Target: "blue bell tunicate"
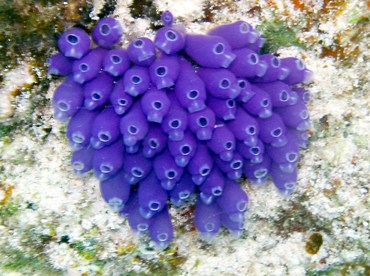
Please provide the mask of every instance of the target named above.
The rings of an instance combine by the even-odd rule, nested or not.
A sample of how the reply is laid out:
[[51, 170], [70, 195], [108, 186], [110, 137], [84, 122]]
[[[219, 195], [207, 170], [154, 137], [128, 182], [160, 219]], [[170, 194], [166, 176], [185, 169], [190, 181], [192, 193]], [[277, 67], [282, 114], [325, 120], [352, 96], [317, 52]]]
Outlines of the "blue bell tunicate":
[[[281, 57], [262, 48], [265, 40], [253, 26], [241, 20], [212, 27], [207, 34], [192, 34], [185, 29], [186, 24], [178, 23], [169, 10], [162, 13], [157, 30], [151, 39], [132, 30], [127, 31], [133, 39], [122, 41], [123, 29], [117, 19], [106, 17], [100, 19], [90, 33], [75, 27], [67, 30], [59, 36], [58, 43], [59, 52], [52, 55], [47, 61], [48, 73], [65, 78], [55, 90], [52, 101], [55, 120], [68, 121], [66, 135], [72, 150], [71, 165], [76, 176], [81, 177], [92, 171], [100, 183], [101, 194], [109, 207], [127, 219], [130, 226], [136, 234], [145, 235], [160, 249], [166, 249], [174, 238], [174, 229], [169, 215], [186, 206], [185, 210], [194, 210], [191, 206], [195, 204], [194, 225], [207, 243], [218, 234], [224, 226], [236, 239], [243, 233], [249, 199], [244, 189], [245, 185], [262, 186], [272, 180], [277, 191], [284, 196], [291, 194], [299, 182], [298, 174], [300, 149], [309, 146], [310, 126], [309, 110], [310, 96], [306, 83], [310, 81], [312, 74], [301, 59], [294, 57]], [[269, 189], [271, 185], [266, 185], [263, 189]]]

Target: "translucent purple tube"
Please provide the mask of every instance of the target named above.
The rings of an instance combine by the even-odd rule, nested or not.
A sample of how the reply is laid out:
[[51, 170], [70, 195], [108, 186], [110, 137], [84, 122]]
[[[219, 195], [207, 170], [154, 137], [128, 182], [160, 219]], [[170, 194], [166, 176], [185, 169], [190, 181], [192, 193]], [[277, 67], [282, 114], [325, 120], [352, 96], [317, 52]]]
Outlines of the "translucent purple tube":
[[96, 151], [94, 157], [93, 161], [94, 173], [99, 180], [103, 181], [107, 179], [115, 174], [122, 168], [124, 159], [124, 149], [122, 141], [119, 139], [114, 143], [110, 145]]
[[268, 93], [270, 97], [272, 106], [275, 107], [283, 107], [296, 104], [298, 100], [298, 94], [291, 89], [288, 85], [280, 81], [275, 81], [273, 82], [256, 84], [256, 88], [257, 87]]
[[171, 12], [170, 11], [166, 11], [162, 13], [161, 18], [162, 23], [166, 26], [171, 26], [174, 20], [174, 18]]
[[123, 141], [125, 146], [130, 147], [137, 145], [137, 143], [144, 139], [148, 132], [149, 127], [144, 114], [141, 108], [140, 103], [135, 103], [131, 109], [121, 118], [120, 127], [121, 133], [123, 137]]
[[289, 69], [289, 73], [287, 77], [284, 80], [284, 82], [290, 85], [301, 83], [306, 83], [311, 79], [312, 75], [312, 71], [308, 70], [304, 64], [303, 61], [297, 58], [291, 57], [287, 57], [289, 58], [285, 58], [281, 59], [281, 65]]
[[254, 96], [251, 97], [250, 100], [243, 104], [243, 108], [247, 111], [252, 115], [257, 116], [260, 118], [268, 118], [272, 113], [272, 109], [271, 98], [269, 94], [263, 90], [254, 85], [251, 86], [253, 93], [254, 91]]
[[233, 99], [237, 97], [240, 93], [240, 88], [238, 84], [237, 80], [234, 74], [230, 71], [226, 69], [219, 69], [201, 68], [198, 70], [198, 74], [204, 82], [206, 86], [208, 92], [213, 96], [217, 98], [224, 99]]
[[237, 142], [237, 147], [236, 145], [237, 152], [238, 152], [246, 159], [250, 161], [250, 163], [255, 164], [260, 163], [263, 161], [263, 157], [265, 149], [264, 145], [260, 139], [259, 138], [255, 146], [248, 146], [245, 144], [241, 142]]
[[124, 75], [123, 82], [124, 80], [124, 91], [130, 95], [134, 97], [138, 96], [138, 95], [142, 94], [149, 88], [150, 82], [149, 72], [147, 68], [139, 66], [134, 66], [129, 69], [128, 69]]
[[261, 52], [260, 51], [263, 46], [265, 42], [265, 39], [262, 37], [258, 37], [258, 38], [254, 43], [250, 43], [247, 45], [247, 49], [248, 48], [253, 51], [259, 53], [257, 52]]
[[103, 59], [106, 54], [107, 50], [102, 48], [94, 48], [89, 53], [82, 58], [73, 62], [73, 80], [79, 83], [82, 84], [93, 79], [98, 76], [102, 66]]
[[195, 70], [188, 61], [184, 60], [180, 60], [180, 72], [174, 90], [177, 98], [181, 105], [191, 113], [199, 111], [206, 107], [205, 102], [206, 98], [207, 98], [205, 85], [201, 78], [195, 73]]
[[263, 128], [260, 128], [260, 134], [259, 136], [262, 141], [267, 144], [270, 144], [275, 147], [279, 147], [284, 146], [287, 142], [286, 131], [286, 127], [281, 117], [276, 113], [271, 113], [273, 114], [269, 117], [264, 119], [257, 119], [259, 125], [264, 126]]
[[154, 159], [153, 164], [153, 168], [157, 177], [159, 180], [161, 185], [165, 190], [169, 190], [173, 189], [176, 183], [181, 179], [183, 172], [183, 168], [177, 165], [175, 161], [168, 151], [164, 151]]
[[199, 187], [200, 192], [207, 198], [207, 196], [211, 196], [216, 197], [220, 196], [222, 194], [225, 183], [225, 175], [221, 172], [219, 168], [215, 167], [214, 167], [210, 174], [209, 174], [207, 178]]
[[84, 94], [85, 98], [84, 103], [84, 107], [89, 110], [93, 110], [105, 104], [109, 99], [113, 86], [113, 79], [108, 73], [102, 72], [95, 78], [84, 85]]
[[217, 98], [210, 96], [208, 96], [207, 102], [207, 106], [214, 111], [215, 115], [220, 119], [226, 121], [235, 119], [236, 107], [236, 101], [233, 99], [223, 99]]
[[166, 135], [160, 126], [153, 124], [149, 126], [149, 130], [142, 143], [142, 149], [143, 155], [147, 158], [151, 158], [164, 150], [167, 145], [167, 137]]
[[236, 49], [246, 47], [250, 44], [255, 42], [259, 38], [259, 33], [251, 25], [244, 21], [236, 21], [236, 22], [228, 24], [221, 25], [214, 28], [209, 31], [208, 30], [208, 34], [222, 37], [226, 40], [233, 50]]
[[153, 41], [148, 38], [144, 37], [139, 37], [141, 38], [134, 39], [129, 45], [127, 51], [129, 59], [135, 64], [138, 65], [146, 67], [150, 66], [154, 61], [156, 57], [156, 53], [155, 46], [153, 42]]
[[48, 74], [58, 75], [62, 76], [66, 76], [70, 74], [72, 72], [73, 60], [72, 58], [65, 57], [62, 53], [58, 53], [48, 58], [46, 62], [48, 67]]
[[105, 54], [103, 61], [103, 69], [114, 77], [118, 77], [123, 75], [129, 68], [130, 66], [130, 62], [126, 50], [122, 49], [112, 49]]
[[143, 180], [151, 171], [152, 167], [152, 165], [151, 161], [143, 156], [142, 152], [138, 151], [140, 152], [138, 152], [134, 154], [126, 154], [125, 157], [125, 163], [123, 171], [124, 171], [124, 176], [127, 182], [132, 185], [138, 183], [138, 182]]
[[129, 198], [130, 194], [130, 185], [126, 181], [123, 176], [122, 171], [110, 178], [100, 182], [100, 190], [103, 198], [108, 204], [110, 208], [119, 213], [124, 207]]
[[308, 142], [308, 140], [309, 136], [307, 131], [300, 131], [295, 129], [289, 128], [288, 127], [288, 132], [290, 136], [294, 137], [294, 139], [299, 147], [304, 148], [307, 146]]
[[184, 134], [184, 138], [182, 140], [178, 141], [168, 141], [168, 148], [171, 155], [174, 159], [175, 162], [178, 166], [183, 168], [187, 166], [187, 165], [191, 159], [195, 154], [197, 146], [197, 142], [194, 136], [190, 131], [186, 131]]
[[134, 154], [138, 152], [140, 148], [140, 142], [139, 142], [131, 146], [129, 146], [125, 145], [125, 151], [129, 154]]
[[208, 205], [214, 203], [215, 196], [211, 195], [213, 194], [208, 194], [200, 192], [199, 194], [199, 198], [204, 204]]
[[303, 101], [306, 104], [310, 102], [311, 97], [309, 91], [305, 89], [300, 87], [296, 87], [296, 88], [291, 89], [298, 94], [298, 96], [299, 100]]
[[284, 146], [280, 147], [266, 146], [266, 150], [268, 154], [274, 162], [279, 164], [288, 163], [295, 163], [298, 161], [299, 155], [299, 151], [297, 141], [291, 141], [295, 139], [291, 136], [287, 135], [287, 142]]
[[271, 161], [270, 157], [265, 152], [262, 159], [263, 160], [259, 163], [252, 163], [248, 160], [245, 161], [243, 167], [243, 171], [245, 175], [250, 181], [253, 185], [263, 185], [266, 181], [270, 171]]
[[154, 241], [159, 248], [162, 249], [166, 248], [168, 245], [172, 240], [174, 235], [173, 232], [174, 231], [170, 216], [167, 207], [166, 207], [158, 214], [154, 216], [151, 220], [151, 222], [149, 228], [149, 234], [150, 238]]
[[215, 157], [215, 161], [217, 165], [220, 169], [222, 171], [226, 174], [229, 179], [233, 179], [234, 180], [239, 179], [242, 175], [242, 169], [244, 160], [243, 159], [241, 155], [237, 152], [236, 151], [233, 155], [232, 159], [229, 161], [225, 161]]
[[121, 26], [118, 21], [113, 18], [109, 18], [107, 17], [99, 20], [95, 26], [92, 32], [92, 37], [95, 43], [102, 47], [106, 48], [110, 48], [120, 40], [123, 34], [123, 30]]
[[92, 125], [91, 132], [91, 136], [90, 143], [94, 149], [98, 149], [111, 144], [120, 138], [121, 134], [119, 129], [120, 121], [120, 117], [117, 115], [112, 106], [108, 106], [98, 114], [96, 117]]
[[188, 115], [185, 110], [181, 107], [176, 98], [170, 95], [169, 96], [171, 103], [171, 104], [170, 108], [161, 125], [164, 132], [168, 134], [168, 139], [174, 141], [178, 141], [183, 139], [185, 130], [187, 129], [188, 125]]
[[245, 219], [243, 219], [239, 221], [235, 221], [231, 220], [229, 216], [227, 214], [223, 213], [222, 215], [221, 213], [221, 221], [222, 225], [228, 229], [228, 230], [233, 236], [239, 238], [242, 233], [242, 231], [244, 228]]
[[202, 110], [197, 112], [191, 113], [188, 116], [188, 124], [190, 129], [196, 136], [198, 140], [209, 140], [212, 138], [214, 126], [215, 126], [216, 120], [214, 112], [210, 109], [206, 108]]
[[236, 100], [239, 102], [245, 103], [249, 101], [255, 94], [255, 93], [252, 89], [251, 85], [247, 80], [243, 79], [238, 79], [238, 84], [240, 89], [240, 93]]
[[247, 48], [238, 49], [233, 51], [236, 56], [235, 60], [231, 64], [229, 70], [235, 74], [235, 76], [245, 78], [261, 77], [265, 75], [268, 68], [267, 63], [260, 60], [259, 55], [255, 52]]
[[122, 115], [126, 113], [133, 103], [134, 100], [131, 95], [130, 95], [124, 91], [124, 83], [122, 78], [115, 83], [109, 100], [113, 107], [115, 111], [118, 115]]
[[189, 199], [192, 193], [194, 192], [195, 188], [195, 184], [192, 180], [190, 174], [186, 172], [185, 171], [181, 179], [169, 193], [171, 202], [173, 204], [176, 206], [180, 206]]
[[148, 231], [150, 223], [150, 219], [147, 219], [142, 216], [140, 212], [140, 206], [138, 202], [138, 198], [137, 193], [133, 193], [133, 194], [127, 204], [127, 208], [125, 207], [127, 210], [128, 222], [130, 226], [133, 231], [140, 234], [145, 232]]
[[259, 76], [254, 79], [255, 82], [269, 82], [279, 80], [284, 80], [289, 74], [289, 69], [286, 67], [281, 65], [281, 63], [280, 59], [275, 56], [271, 54], [263, 54], [265, 55], [260, 55], [260, 59], [262, 62], [266, 62], [267, 66], [267, 70], [263, 76]]
[[54, 117], [60, 121], [64, 121], [68, 118], [76, 114], [83, 104], [84, 94], [81, 86], [73, 81], [71, 77], [67, 77], [64, 81], [56, 90], [54, 93], [52, 102], [54, 109]]
[[174, 85], [179, 73], [179, 64], [177, 56], [172, 56], [163, 54], [157, 58], [149, 68], [149, 72], [150, 78], [153, 84], [158, 89], [168, 88]]
[[81, 29], [76, 27], [68, 30], [62, 34], [58, 40], [58, 47], [61, 52], [67, 57], [79, 59], [81, 58], [89, 51], [91, 42], [89, 37], [87, 33]]
[[75, 175], [80, 176], [84, 175], [86, 172], [90, 171], [93, 167], [93, 157], [95, 152], [93, 148], [89, 146], [85, 147], [84, 147], [73, 153], [71, 160], [72, 167], [74, 171]]
[[203, 203], [203, 201], [198, 198], [196, 205], [194, 217], [194, 223], [197, 229], [201, 234], [203, 238], [209, 241], [217, 234], [221, 226], [220, 209], [216, 203], [207, 204]]
[[222, 160], [226, 161], [230, 161], [233, 157], [234, 152], [235, 148], [235, 143], [236, 143], [234, 135], [226, 125], [216, 125], [213, 132], [213, 136], [212, 139], [207, 141], [207, 144], [210, 150], [211, 150]]
[[251, 116], [241, 108], [237, 108], [236, 114], [235, 116], [235, 120], [228, 121], [227, 124], [228, 128], [232, 131], [236, 139], [237, 139], [249, 146], [253, 146], [256, 145], [258, 138], [259, 131], [259, 126], [257, 122], [254, 117]]
[[223, 194], [215, 200], [223, 213], [224, 211], [228, 215], [231, 220], [236, 222], [240, 222], [244, 220], [244, 214], [248, 208], [248, 204], [249, 200], [247, 195], [245, 191], [241, 189], [240, 184], [232, 180], [226, 180], [226, 185], [225, 183]]
[[86, 109], [80, 109], [71, 119], [68, 124], [67, 129], [67, 137], [70, 143], [71, 147], [75, 150], [77, 150], [87, 146], [90, 144], [91, 133], [91, 129], [94, 121], [96, 117], [99, 113], [98, 111], [90, 111]]
[[194, 156], [189, 163], [187, 168], [189, 173], [192, 175], [192, 179], [195, 184], [198, 185], [202, 184], [211, 171], [213, 167], [213, 159], [206, 145], [202, 144], [198, 144], [196, 152]]
[[299, 100], [295, 105], [288, 106], [284, 108], [276, 108], [276, 113], [280, 115], [283, 120], [285, 124], [285, 125], [300, 131], [304, 131], [309, 129], [310, 127], [309, 116], [309, 112], [307, 109], [306, 105], [303, 101]]
[[145, 218], [150, 218], [155, 214], [159, 212], [166, 207], [166, 203], [168, 195], [166, 191], [162, 188], [158, 179], [154, 172], [152, 172], [142, 181], [138, 187], [138, 197], [140, 208], [141, 215]]
[[276, 186], [281, 194], [286, 196], [291, 194], [293, 191], [297, 183], [297, 169], [295, 168], [292, 172], [288, 173], [281, 170], [278, 164], [272, 162], [270, 174], [271, 172], [271, 177], [275, 186]]
[[156, 89], [153, 87], [146, 92], [140, 100], [142, 109], [146, 117], [148, 122], [162, 123], [163, 118], [166, 116], [169, 111], [171, 103], [165, 91]]
[[233, 60], [235, 59], [235, 54], [232, 53], [231, 48], [227, 41], [221, 37], [217, 36], [207, 35], [203, 35], [187, 34], [186, 39], [185, 52], [195, 61], [200, 65], [205, 67], [212, 68], [228, 68]]
[[154, 42], [157, 48], [159, 49], [168, 55], [171, 55], [176, 53], [183, 49], [185, 45], [185, 36], [186, 38], [185, 28], [181, 26], [177, 25], [175, 26], [165, 26], [159, 29], [156, 34]]

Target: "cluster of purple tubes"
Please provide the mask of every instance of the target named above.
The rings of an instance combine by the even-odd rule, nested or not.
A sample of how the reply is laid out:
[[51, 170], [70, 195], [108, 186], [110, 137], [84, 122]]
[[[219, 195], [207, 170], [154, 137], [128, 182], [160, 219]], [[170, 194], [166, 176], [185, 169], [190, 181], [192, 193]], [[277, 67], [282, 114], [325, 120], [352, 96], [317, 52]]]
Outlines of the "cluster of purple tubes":
[[133, 39], [127, 49], [113, 46], [121, 39], [123, 31], [116, 19], [102, 18], [92, 31], [93, 47], [89, 35], [80, 28], [72, 28], [63, 33], [58, 40], [59, 53], [48, 59], [49, 73], [66, 76], [64, 82], [56, 89], [53, 100], [56, 119], [63, 121], [69, 119], [67, 136], [73, 149], [72, 166], [77, 175], [82, 175], [91, 170], [101, 182], [100, 187], [103, 198], [113, 209], [128, 217], [128, 221], [133, 231], [141, 233], [146, 232], [159, 246], [164, 247], [173, 239], [173, 228], [168, 210], [168, 203], [179, 206], [196, 196], [194, 224], [205, 238], [213, 238], [222, 226], [238, 236], [243, 228], [249, 198], [237, 181], [244, 175], [253, 184], [262, 185], [270, 175], [277, 189], [284, 195], [290, 194], [296, 185], [299, 148], [306, 145], [309, 116], [306, 106], [310, 94], [298, 85], [310, 79], [311, 73], [298, 58], [279, 58], [271, 54], [257, 54], [265, 41], [252, 26], [242, 21], [215, 27], [206, 34], [187, 34], [182, 26], [173, 24], [173, 17], [169, 11], [162, 14], [163, 27], [157, 31], [154, 41], [144, 37]]

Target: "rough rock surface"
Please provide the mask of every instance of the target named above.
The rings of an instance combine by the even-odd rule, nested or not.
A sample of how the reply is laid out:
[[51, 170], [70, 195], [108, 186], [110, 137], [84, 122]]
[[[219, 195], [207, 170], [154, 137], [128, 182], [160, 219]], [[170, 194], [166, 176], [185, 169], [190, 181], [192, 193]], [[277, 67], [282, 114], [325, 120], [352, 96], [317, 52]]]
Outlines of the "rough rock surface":
[[[255, 188], [246, 181], [244, 188], [248, 191], [251, 201], [244, 233], [238, 240], [223, 232], [210, 243], [202, 242], [192, 224], [193, 208], [171, 209], [177, 234], [170, 248], [164, 251], [154, 251], [152, 242], [133, 236], [126, 222], [107, 208], [100, 196], [97, 180], [90, 176], [80, 179], [74, 176], [69, 163], [71, 153], [65, 137], [65, 125], [53, 120], [50, 100], [60, 80], [52, 80], [45, 75], [45, 67], [40, 60], [57, 51], [51, 48], [42, 52], [44, 56], [10, 54], [9, 65], [0, 74], [0, 271], [2, 275], [97, 275], [127, 274], [216, 275], [335, 275], [369, 275], [370, 222], [369, 201], [370, 157], [370, 84], [369, 15], [370, 3], [365, 1], [302, 1], [298, 0], [268, 1], [220, 1], [216, 0], [190, 1], [116, 1], [125, 3], [117, 5], [114, 1], [94, 0], [92, 4], [81, 1], [81, 7], [57, 7], [64, 12], [54, 32], [70, 27], [76, 21], [89, 27], [101, 15], [111, 13], [119, 19], [126, 33], [123, 45], [138, 35], [145, 35], [152, 38], [161, 12], [169, 9], [189, 31], [203, 33], [212, 26], [241, 19], [259, 28], [268, 41], [269, 49], [282, 57], [291, 56], [302, 58], [315, 75], [309, 86], [312, 98], [309, 106], [312, 125], [309, 147], [303, 152], [300, 162], [298, 188], [289, 198], [282, 198], [269, 182], [267, 186]], [[36, 0], [46, 19], [40, 21], [40, 29], [52, 14], [53, 4], [46, 5]], [[26, 5], [20, 14], [26, 18], [31, 12]], [[17, 38], [17, 34], [2, 31], [1, 35]], [[46, 34], [43, 39], [50, 39], [49, 45], [55, 45], [55, 41]], [[81, 16], [70, 16], [74, 8]]]

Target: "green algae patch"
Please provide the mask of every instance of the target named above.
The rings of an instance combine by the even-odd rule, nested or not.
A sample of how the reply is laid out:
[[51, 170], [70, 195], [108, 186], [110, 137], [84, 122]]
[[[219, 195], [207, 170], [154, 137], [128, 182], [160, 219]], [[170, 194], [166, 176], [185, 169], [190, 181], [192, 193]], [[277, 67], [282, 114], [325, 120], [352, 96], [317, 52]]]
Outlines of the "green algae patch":
[[306, 243], [306, 244], [305, 248], [307, 253], [314, 255], [315, 254], [320, 250], [321, 246], [323, 243], [323, 238], [321, 234], [319, 233], [315, 233], [311, 235]]
[[[0, 247], [0, 267], [2, 271], [12, 271], [26, 275], [62, 275], [62, 272], [53, 268], [49, 261], [48, 256], [44, 253], [46, 244], [47, 246], [53, 238], [52, 236], [37, 233], [34, 228], [29, 227], [21, 230], [11, 230], [14, 231], [21, 231], [21, 242], [17, 248], [7, 245]], [[13, 229], [14, 225], [7, 228], [9, 229]]]
[[[0, 142], [2, 142], [4, 146], [5, 145], [10, 145], [13, 141], [12, 136], [16, 129], [17, 129], [15, 125], [16, 124], [0, 123]], [[1, 168], [2, 164], [1, 163], [2, 159], [0, 156], [0, 174], [1, 172]], [[4, 147], [0, 146], [0, 150], [2, 150], [2, 148]]]
[[66, 242], [67, 243], [68, 243], [70, 248], [71, 248], [76, 251], [78, 255], [82, 257], [84, 260], [92, 262], [97, 262], [97, 267], [102, 262], [98, 262], [99, 260], [99, 254], [103, 252], [104, 250], [104, 245], [98, 240], [97, 236], [99, 232], [99, 228], [97, 227], [93, 227], [92, 229], [84, 233], [84, 234], [81, 240], [79, 240], [69, 243], [69, 237]]
[[[18, 1], [6, 0], [0, 2], [0, 23], [2, 27], [0, 31], [0, 88], [5, 89], [5, 93], [9, 95], [4, 105], [10, 110], [0, 117], [0, 140], [7, 142], [11, 140], [15, 133], [26, 133], [38, 139], [39, 135], [33, 135], [32, 128], [40, 126], [44, 123], [45, 108], [50, 102], [47, 96], [50, 81], [56, 77], [47, 75], [46, 59], [53, 54], [58, 36], [66, 27], [75, 24], [85, 24], [89, 22], [88, 18], [92, 7], [87, 1], [76, 1], [66, 4], [60, 1], [34, 1], [30, 0]], [[18, 87], [13, 91], [7, 91], [7, 73], [16, 70], [21, 67], [27, 67], [27, 74], [31, 80]], [[51, 131], [51, 126], [45, 126], [45, 133], [39, 133], [43, 142]]]
[[[180, 254], [176, 245], [171, 245], [166, 249], [162, 251], [160, 250], [156, 250], [152, 247], [153, 243], [148, 240], [144, 241], [144, 242], [148, 245], [144, 248], [131, 243], [117, 248], [118, 257], [116, 258], [106, 260], [102, 260], [103, 264], [101, 265], [108, 263], [123, 275], [178, 275], [181, 271], [181, 265], [185, 263], [188, 257]], [[136, 266], [135, 270], [133, 270], [133, 266]], [[96, 262], [92, 260], [92, 262]]]
[[368, 34], [370, 29], [369, 25], [370, 19], [370, 15], [366, 9], [359, 10], [357, 6], [352, 10], [349, 10], [350, 16], [348, 20], [346, 29], [335, 34], [334, 40], [331, 46], [323, 47], [321, 57], [332, 57], [341, 62], [341, 66], [352, 67], [356, 60], [363, 55], [364, 50], [368, 48], [366, 41], [368, 38]]
[[228, 11], [232, 13], [236, 13], [237, 12], [237, 8], [235, 4], [236, 1], [215, 0], [208, 0], [203, 3], [203, 16], [200, 21], [207, 22], [214, 22], [215, 20], [215, 16], [218, 12], [222, 12], [223, 9], [227, 9]]
[[360, 259], [362, 260], [358, 260], [351, 262], [345, 262], [335, 263], [331, 265], [330, 265], [325, 269], [314, 269], [306, 271], [306, 276], [322, 276], [353, 275], [365, 275], [370, 275], [370, 266], [368, 262], [368, 260], [364, 260]]
[[153, 30], [157, 30], [161, 27], [160, 18], [160, 14], [157, 10], [152, 0], [133, 0], [131, 6], [129, 7], [131, 16], [136, 19], [137, 18], [149, 18], [151, 23], [150, 24], [150, 25]]
[[295, 30], [287, 26], [284, 22], [276, 20], [268, 21], [257, 27], [258, 30], [261, 31], [262, 35], [265, 39], [265, 43], [261, 50], [261, 53], [275, 53], [279, 48], [284, 47], [295, 46], [303, 48], [303, 45], [299, 43]]
[[106, 0], [99, 14], [98, 13], [99, 18], [102, 18], [110, 15], [114, 12], [116, 8], [117, 2], [116, 0]]
[[83, 241], [79, 241], [70, 244], [70, 247], [74, 249], [78, 254], [86, 260], [93, 260], [98, 254], [100, 252], [103, 250], [103, 246], [99, 244], [97, 240], [96, 239], [91, 237]]
[[3, 195], [1, 199], [0, 200], [0, 225], [4, 226], [8, 225], [10, 219], [14, 216], [18, 214], [21, 208], [20, 200], [18, 198], [14, 198], [13, 195], [14, 186], [11, 185], [5, 182], [0, 182], [0, 189]]
[[42, 259], [34, 255], [25, 253], [22, 251], [14, 249], [6, 249], [0, 253], [0, 257], [2, 254], [3, 256], [0, 261], [0, 265], [3, 270], [14, 271], [19, 273], [23, 273], [25, 275], [41, 275], [46, 276], [51, 275], [55, 276], [59, 275], [63, 275], [61, 271], [56, 270], [52, 268], [50, 264]]
[[0, 31], [0, 45], [4, 46], [0, 48], [0, 69], [10, 68], [18, 64], [24, 57], [24, 53], [28, 53], [37, 61], [44, 62], [45, 58], [55, 46], [55, 41], [58, 35], [63, 29], [64, 25], [84, 19], [83, 15], [88, 7], [87, 1], [76, 1], [77, 5], [74, 3], [66, 5], [61, 1], [40, 1], [28, 0], [20, 1], [6, 0], [0, 2], [0, 23], [2, 27]]
[[2, 204], [0, 204], [0, 225], [4, 225], [7, 219], [14, 216], [19, 212], [20, 208], [20, 206], [18, 202], [14, 200], [8, 200], [6, 203]]
[[180, 267], [187, 259], [187, 258], [178, 254], [177, 250], [178, 250], [176, 246], [171, 246], [166, 250], [161, 252], [157, 252], [156, 257], [154, 258], [147, 258], [143, 256], [138, 255], [135, 259], [136, 261], [141, 263], [150, 271], [150, 275], [177, 275], [180, 271], [179, 272]]
[[0, 140], [2, 140], [8, 137], [15, 130], [17, 126], [14, 124], [0, 123]]
[[280, 211], [279, 218], [275, 224], [277, 227], [277, 231], [279, 235], [285, 238], [289, 237], [289, 235], [295, 232], [305, 233], [311, 231], [311, 229], [316, 229], [321, 230], [325, 232], [330, 232], [330, 224], [322, 221], [316, 216], [309, 211], [304, 205], [305, 200], [306, 201], [310, 199], [306, 196], [302, 195], [289, 205], [289, 207]]

